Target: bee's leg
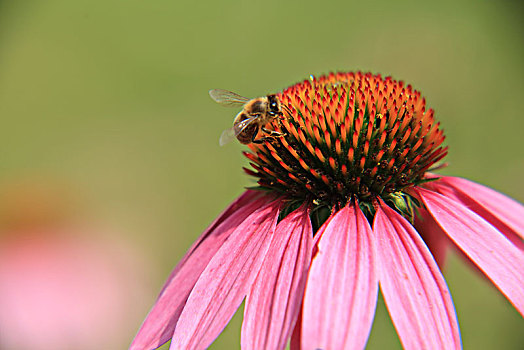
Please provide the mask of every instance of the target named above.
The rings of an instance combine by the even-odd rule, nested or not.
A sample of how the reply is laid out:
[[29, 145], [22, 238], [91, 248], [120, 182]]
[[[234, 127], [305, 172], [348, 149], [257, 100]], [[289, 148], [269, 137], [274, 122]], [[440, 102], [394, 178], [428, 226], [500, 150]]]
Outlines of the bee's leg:
[[267, 136], [259, 138], [261, 139], [255, 140], [256, 132], [254, 135], [252, 141], [253, 143], [260, 144], [264, 143], [266, 141], [271, 141], [278, 137], [282, 137], [287, 135], [287, 134], [276, 131], [271, 130], [267, 129], [264, 127], [262, 127], [262, 131], [269, 135]]
[[268, 137], [264, 137], [257, 140], [255, 139], [259, 131], [258, 127], [253, 134], [251, 142], [257, 144], [262, 144], [267, 138]]
[[275, 139], [275, 136], [267, 136], [256, 140], [252, 140], [252, 143], [259, 144], [261, 144], [267, 141], [271, 141]]
[[[268, 136], [262, 137], [259, 139], [255, 140], [255, 138], [258, 132], [258, 129], [253, 135], [252, 139], [252, 143], [259, 144], [261, 144], [267, 141], [270, 141], [274, 139], [276, 137], [274, 136]], [[265, 133], [265, 130], [264, 131]]]
[[286, 133], [282, 133], [277, 131], [267, 129], [264, 127], [262, 127], [262, 130], [271, 137], [282, 137], [287, 135]]

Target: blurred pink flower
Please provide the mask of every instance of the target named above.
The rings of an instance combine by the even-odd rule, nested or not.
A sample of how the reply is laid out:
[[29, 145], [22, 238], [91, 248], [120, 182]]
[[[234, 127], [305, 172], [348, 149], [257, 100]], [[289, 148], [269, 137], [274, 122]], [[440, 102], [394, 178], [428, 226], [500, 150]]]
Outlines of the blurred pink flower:
[[0, 241], [0, 348], [7, 350], [24, 349], [43, 350], [100, 349], [121, 348], [132, 326], [139, 316], [137, 310], [147, 297], [145, 272], [138, 256], [121, 242], [93, 237], [72, 236], [69, 231], [63, 234], [31, 231], [12, 233]]
[[401, 82], [361, 73], [338, 73], [294, 85], [277, 96], [290, 111], [286, 119], [273, 121], [271, 127], [286, 136], [251, 145], [248, 155], [254, 169], [246, 172], [259, 178], [260, 191], [248, 190], [226, 209], [197, 240], [170, 275], [156, 302], [131, 345], [131, 350], [155, 349], [171, 339], [171, 349], [202, 349], [208, 347], [221, 332], [246, 296], [241, 339], [242, 349], [284, 349], [290, 340], [292, 349], [360, 349], [365, 347], [373, 321], [379, 286], [403, 346], [407, 349], [461, 349], [460, 333], [452, 300], [438, 264], [444, 260], [447, 245], [454, 245], [491, 280], [520, 313], [524, 315], [524, 206], [488, 188], [461, 178], [436, 176], [426, 171], [446, 154], [446, 148], [439, 147], [444, 138], [420, 94]]

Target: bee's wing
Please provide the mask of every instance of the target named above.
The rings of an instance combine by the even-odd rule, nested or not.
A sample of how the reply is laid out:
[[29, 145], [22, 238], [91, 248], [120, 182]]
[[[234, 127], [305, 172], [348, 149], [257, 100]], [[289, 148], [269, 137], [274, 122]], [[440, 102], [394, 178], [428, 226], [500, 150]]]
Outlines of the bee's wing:
[[223, 146], [228, 143], [235, 139], [243, 130], [258, 118], [258, 115], [256, 115], [248, 118], [236, 124], [231, 128], [225, 130], [221, 135], [219, 141], [219, 146]]
[[209, 91], [209, 94], [213, 100], [222, 105], [227, 106], [242, 106], [246, 104], [249, 100], [249, 99], [227, 90], [219, 89], [214, 89]]
[[235, 130], [233, 126], [232, 128], [231, 128], [224, 130], [220, 137], [219, 141], [219, 145], [222, 146], [223, 146], [228, 143], [235, 139], [236, 135], [235, 134]]

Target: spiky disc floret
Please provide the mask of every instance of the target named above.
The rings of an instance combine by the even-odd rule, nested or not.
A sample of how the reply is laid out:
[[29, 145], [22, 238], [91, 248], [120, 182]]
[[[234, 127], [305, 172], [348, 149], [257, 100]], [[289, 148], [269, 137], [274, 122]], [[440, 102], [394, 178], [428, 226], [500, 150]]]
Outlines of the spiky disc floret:
[[245, 152], [255, 170], [245, 169], [248, 174], [258, 177], [258, 183], [260, 187], [285, 193], [288, 197], [300, 200], [307, 199], [330, 207], [343, 205], [353, 198], [370, 203], [377, 195], [387, 200], [403, 194], [405, 190], [424, 181], [424, 174], [432, 164], [442, 159], [447, 154], [447, 147], [441, 146], [445, 137], [434, 119], [434, 110], [426, 110], [425, 99], [409, 85], [391, 78], [357, 72], [353, 73], [333, 73], [301, 82], [286, 89], [278, 95], [283, 105], [284, 117], [273, 121], [270, 127], [286, 135], [260, 144], [250, 144], [251, 152]]

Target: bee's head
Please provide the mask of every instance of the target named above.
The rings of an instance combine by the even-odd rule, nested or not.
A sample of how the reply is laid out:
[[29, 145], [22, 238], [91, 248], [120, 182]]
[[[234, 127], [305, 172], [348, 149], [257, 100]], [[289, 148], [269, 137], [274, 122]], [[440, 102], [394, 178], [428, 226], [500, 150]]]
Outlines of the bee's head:
[[282, 114], [281, 113], [280, 102], [276, 95], [268, 95], [267, 98], [268, 98], [269, 110], [269, 114], [274, 116]]

